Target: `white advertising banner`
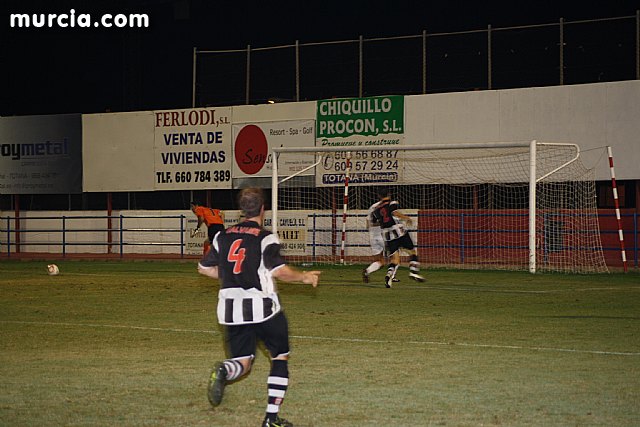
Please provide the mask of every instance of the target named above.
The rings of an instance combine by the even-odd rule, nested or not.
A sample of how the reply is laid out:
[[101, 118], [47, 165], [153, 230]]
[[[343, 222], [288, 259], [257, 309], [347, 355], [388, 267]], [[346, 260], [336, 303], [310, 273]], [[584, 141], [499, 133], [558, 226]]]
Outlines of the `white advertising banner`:
[[231, 171], [232, 156], [231, 147], [231, 107], [218, 108], [154, 111], [155, 124], [154, 143], [154, 158], [155, 190], [206, 189], [228, 189], [232, 188]]
[[[234, 153], [233, 178], [260, 177], [271, 177], [272, 171], [272, 147], [315, 147], [315, 120], [303, 120], [235, 124], [233, 128]], [[293, 158], [278, 166], [281, 175], [290, 175], [303, 169], [312, 163]], [[309, 170], [305, 175], [313, 175], [313, 170]]]
[[197, 217], [187, 218], [184, 240], [185, 238], [185, 247], [184, 251], [185, 255], [203, 255], [204, 243], [205, 239], [207, 239], [207, 230], [205, 226], [197, 228]]
[[82, 116], [83, 192], [153, 191], [155, 178], [153, 153], [154, 139], [154, 114], [150, 111], [137, 112], [88, 114]]
[[[310, 255], [311, 242], [307, 242], [307, 228], [307, 223], [310, 217], [315, 212], [311, 211], [278, 211], [278, 235], [281, 245], [282, 253], [284, 256], [297, 255]], [[264, 221], [264, 227], [268, 229], [272, 229], [272, 217], [270, 211], [266, 213]]]
[[[198, 255], [200, 256], [204, 254], [204, 241], [208, 238], [208, 234], [206, 225], [202, 224], [200, 228], [196, 228], [197, 224], [197, 218], [191, 213], [191, 217], [188, 217], [184, 236], [185, 246], [185, 255]], [[227, 211], [223, 211], [225, 229], [240, 222], [241, 218], [241, 211], [235, 210], [231, 210]]]

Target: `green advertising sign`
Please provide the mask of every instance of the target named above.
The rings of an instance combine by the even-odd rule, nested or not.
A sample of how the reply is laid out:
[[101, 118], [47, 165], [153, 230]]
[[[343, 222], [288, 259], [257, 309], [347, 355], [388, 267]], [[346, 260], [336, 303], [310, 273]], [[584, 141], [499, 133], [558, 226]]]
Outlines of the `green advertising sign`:
[[[348, 173], [350, 182], [354, 185], [391, 184], [403, 182], [403, 156], [396, 148], [404, 144], [404, 96], [382, 96], [378, 97], [322, 100], [317, 102], [316, 147], [353, 147], [355, 151], [343, 152], [331, 152], [324, 155], [322, 164], [316, 168], [316, 186], [335, 186], [344, 185]], [[368, 148], [373, 150], [358, 151], [358, 147]]]
[[385, 134], [404, 134], [404, 96], [394, 96], [386, 96], [363, 98], [354, 98], [323, 100], [317, 101], [317, 119], [316, 134], [318, 139], [346, 138], [353, 135], [368, 136], [375, 136]]

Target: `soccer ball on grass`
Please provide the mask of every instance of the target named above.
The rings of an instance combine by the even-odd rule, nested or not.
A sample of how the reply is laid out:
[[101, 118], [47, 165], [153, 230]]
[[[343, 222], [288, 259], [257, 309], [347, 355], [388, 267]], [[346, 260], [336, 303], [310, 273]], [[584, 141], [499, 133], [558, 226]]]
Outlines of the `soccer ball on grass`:
[[47, 271], [49, 275], [58, 275], [60, 271], [57, 265], [53, 264], [49, 264], [48, 266], [47, 264]]

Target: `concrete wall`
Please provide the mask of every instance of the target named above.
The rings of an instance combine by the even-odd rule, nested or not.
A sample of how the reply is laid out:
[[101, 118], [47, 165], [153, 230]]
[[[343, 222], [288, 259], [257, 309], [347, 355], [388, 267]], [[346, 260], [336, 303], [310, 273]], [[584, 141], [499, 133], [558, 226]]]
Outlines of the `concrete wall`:
[[[597, 166], [597, 180], [610, 180], [605, 146], [612, 146], [616, 167], [617, 178], [621, 180], [640, 179], [640, 80], [619, 82], [502, 90], [405, 96], [404, 144], [426, 144], [531, 141], [576, 143], [580, 147], [584, 164], [588, 167]], [[158, 160], [153, 151], [158, 149], [154, 127], [154, 112], [134, 112], [83, 115], [83, 191], [145, 191], [163, 189], [156, 181], [155, 164]], [[316, 101], [304, 102], [226, 107], [232, 124], [277, 122], [291, 120], [316, 120]], [[181, 187], [165, 189], [190, 189], [203, 188], [192, 182]], [[231, 188], [220, 183], [212, 183], [205, 188]], [[231, 131], [227, 130], [224, 138], [227, 145], [231, 144]], [[232, 150], [227, 147], [229, 160]]]
[[565, 142], [578, 144], [582, 153], [583, 162], [589, 167], [597, 166], [597, 181], [610, 179], [607, 159], [604, 147], [610, 145], [613, 151], [617, 179], [640, 179], [640, 80], [622, 82], [518, 89], [410, 96], [406, 97], [405, 140], [408, 144], [418, 144], [525, 141], [536, 140], [547, 142]]

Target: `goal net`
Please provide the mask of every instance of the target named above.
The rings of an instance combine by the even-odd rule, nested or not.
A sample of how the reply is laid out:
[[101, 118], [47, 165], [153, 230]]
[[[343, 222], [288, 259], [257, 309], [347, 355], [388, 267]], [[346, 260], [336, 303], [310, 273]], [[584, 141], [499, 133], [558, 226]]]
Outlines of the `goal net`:
[[425, 267], [510, 269], [535, 271], [607, 272], [601, 244], [596, 205], [594, 170], [585, 167], [580, 160], [578, 147], [574, 144], [542, 143], [533, 141], [524, 143], [456, 144], [421, 146], [367, 147], [275, 148], [272, 184], [272, 217], [268, 224], [279, 235], [285, 256], [292, 263], [368, 263], [372, 260], [367, 223], [367, 209], [377, 201], [380, 186], [387, 186], [403, 212], [414, 219], [409, 233], [417, 247], [420, 262]]

